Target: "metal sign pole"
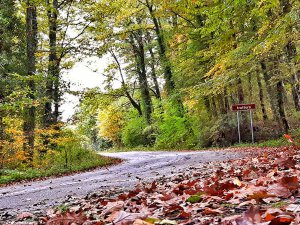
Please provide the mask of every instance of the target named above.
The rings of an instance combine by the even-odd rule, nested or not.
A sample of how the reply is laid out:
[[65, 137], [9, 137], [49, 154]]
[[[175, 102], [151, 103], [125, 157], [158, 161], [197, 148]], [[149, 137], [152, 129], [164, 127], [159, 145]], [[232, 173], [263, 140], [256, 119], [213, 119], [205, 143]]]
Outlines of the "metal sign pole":
[[253, 124], [252, 111], [251, 109], [250, 112], [250, 123], [252, 138], [252, 143], [254, 143], [254, 137]]
[[238, 131], [239, 145], [241, 143], [241, 139], [240, 128], [240, 122], [239, 115], [239, 111], [237, 111], [237, 117], [238, 127]]
[[254, 143], [254, 136], [253, 119], [252, 110], [254, 110], [256, 109], [256, 105], [252, 103], [253, 104], [238, 104], [232, 105], [232, 111], [236, 111], [237, 113], [238, 137], [239, 143], [241, 143], [241, 139], [240, 124], [239, 111], [250, 111], [250, 124], [252, 139], [252, 143]]

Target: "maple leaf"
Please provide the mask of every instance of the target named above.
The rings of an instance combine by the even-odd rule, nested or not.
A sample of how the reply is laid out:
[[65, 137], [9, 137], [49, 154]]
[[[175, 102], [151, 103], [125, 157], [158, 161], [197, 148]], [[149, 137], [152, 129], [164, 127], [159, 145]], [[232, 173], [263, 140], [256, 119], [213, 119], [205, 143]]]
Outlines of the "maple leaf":
[[249, 222], [256, 223], [260, 223], [262, 220], [260, 213], [260, 208], [258, 207], [256, 207], [252, 205], [248, 210], [243, 213], [243, 218], [249, 221]]
[[282, 215], [280, 216], [279, 216], [275, 218], [272, 220], [271, 221], [269, 224], [270, 225], [287, 225], [291, 224], [291, 223], [294, 219], [290, 216], [286, 215]]
[[157, 185], [155, 181], [154, 181], [150, 184], [152, 185], [146, 185], [144, 188], [144, 189], [146, 193], [150, 193], [154, 192], [154, 191], [157, 187]]
[[124, 206], [124, 201], [118, 201], [116, 202], [110, 202], [106, 205], [106, 209], [103, 211], [101, 215], [106, 215], [113, 212], [121, 210]]
[[201, 212], [205, 215], [214, 215], [223, 214], [224, 212], [219, 209], [217, 209], [205, 208], [203, 212]]
[[87, 218], [83, 212], [76, 213], [74, 212], [67, 212], [63, 214], [59, 214], [47, 221], [46, 225], [58, 225], [56, 224], [63, 225], [68, 225], [72, 223], [79, 224], [83, 224], [87, 219]]
[[279, 183], [275, 183], [275, 184], [269, 186], [268, 188], [268, 192], [270, 195], [271, 196], [273, 195], [274, 196], [286, 198], [290, 197], [292, 194], [290, 190], [286, 187]]
[[243, 216], [236, 219], [235, 220], [236, 224], [239, 225], [249, 225], [258, 224], [262, 222], [262, 219], [260, 213], [259, 207], [257, 207], [251, 206], [251, 207], [241, 215]]
[[280, 183], [287, 188], [292, 191], [294, 190], [298, 190], [299, 186], [299, 184], [298, 177], [296, 176], [285, 176], [280, 179]]
[[276, 159], [274, 163], [274, 164], [279, 166], [285, 168], [285, 169], [294, 168], [297, 163], [293, 158], [293, 157], [284, 158], [282, 157], [277, 159]]
[[107, 222], [111, 222], [115, 225], [131, 225], [132, 223], [138, 219], [144, 219], [148, 216], [142, 213], [130, 213], [123, 211], [119, 211], [117, 212], [113, 212], [106, 220]]
[[267, 209], [267, 210], [262, 217], [265, 218], [266, 221], [270, 221], [277, 217], [278, 215], [283, 214], [283, 211], [277, 208], [271, 208]]

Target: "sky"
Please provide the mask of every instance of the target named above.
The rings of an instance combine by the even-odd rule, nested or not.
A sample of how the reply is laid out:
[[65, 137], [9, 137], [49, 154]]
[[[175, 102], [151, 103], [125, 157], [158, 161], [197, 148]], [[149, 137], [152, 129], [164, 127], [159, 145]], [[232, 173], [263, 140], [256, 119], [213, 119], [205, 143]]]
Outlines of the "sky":
[[[63, 74], [63, 80], [70, 82], [71, 86], [70, 87], [71, 91], [82, 91], [87, 88], [101, 87], [104, 80], [102, 74], [107, 65], [110, 63], [108, 57], [104, 57], [100, 59], [96, 57], [85, 58], [82, 62], [77, 62], [73, 67], [73, 68]], [[64, 94], [63, 99], [63, 103], [60, 109], [62, 113], [62, 121], [66, 121], [71, 118], [74, 113], [79, 102], [79, 98], [73, 95], [69, 94]]]

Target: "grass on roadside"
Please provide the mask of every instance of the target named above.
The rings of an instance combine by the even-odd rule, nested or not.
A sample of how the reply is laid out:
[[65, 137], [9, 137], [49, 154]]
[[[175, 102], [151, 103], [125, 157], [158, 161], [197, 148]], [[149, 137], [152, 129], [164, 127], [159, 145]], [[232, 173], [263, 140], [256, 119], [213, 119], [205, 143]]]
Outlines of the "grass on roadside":
[[286, 139], [282, 137], [282, 138], [275, 139], [273, 140], [269, 140], [257, 143], [245, 143], [237, 144], [233, 146], [234, 148], [239, 147], [278, 147], [289, 146], [290, 144]]
[[85, 171], [93, 169], [100, 167], [103, 167], [119, 163], [121, 161], [118, 159], [101, 156], [97, 154], [97, 153], [93, 151], [85, 150], [84, 153], [82, 151], [79, 158], [75, 156], [69, 160], [71, 160], [67, 166], [64, 162], [65, 158], [61, 156], [57, 157], [56, 158], [51, 166], [48, 166], [37, 168], [9, 169], [4, 169], [0, 170], [0, 186], [6, 184], [28, 180], [41, 179], [47, 177], [56, 176], [60, 176], [65, 174], [69, 174], [81, 171]]
[[[119, 152], [123, 152], [142, 151], [181, 151], [192, 150], [196, 151], [207, 150], [214, 150], [218, 149], [217, 147], [201, 148], [203, 149], [198, 148], [186, 149], [161, 149], [153, 147], [152, 147], [138, 146], [140, 147], [130, 148], [112, 148], [105, 151], [108, 152], [114, 152], [112, 153]], [[257, 143], [242, 143], [227, 147], [230, 148], [234, 148], [253, 147], [262, 147], [260, 148], [267, 147], [276, 147], [289, 146], [290, 144], [284, 137], [272, 140], [269, 140]]]

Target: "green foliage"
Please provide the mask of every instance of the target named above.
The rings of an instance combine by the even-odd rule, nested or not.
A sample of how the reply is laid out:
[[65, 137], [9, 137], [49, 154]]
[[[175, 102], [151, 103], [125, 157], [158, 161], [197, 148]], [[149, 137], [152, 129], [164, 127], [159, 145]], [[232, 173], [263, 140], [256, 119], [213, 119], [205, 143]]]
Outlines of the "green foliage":
[[164, 107], [165, 111], [162, 116], [161, 120], [157, 122], [158, 131], [159, 131], [155, 145], [159, 148], [178, 148], [187, 147], [189, 148], [193, 146], [195, 135], [191, 127], [191, 123], [190, 119], [187, 114], [182, 115], [182, 110], [179, 106], [175, 104], [173, 99], [165, 102]]
[[131, 112], [129, 116], [128, 114], [128, 119], [126, 119], [126, 125], [123, 127], [122, 132], [122, 142], [124, 143], [125, 147], [133, 148], [134, 147], [146, 145], [147, 141], [145, 136], [143, 132], [147, 126], [147, 123], [144, 117], [141, 117], [136, 114], [138, 113], [133, 113]]

